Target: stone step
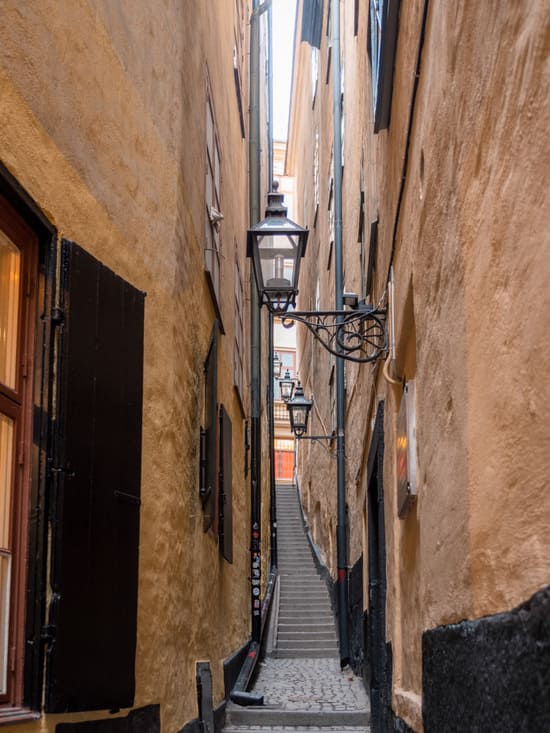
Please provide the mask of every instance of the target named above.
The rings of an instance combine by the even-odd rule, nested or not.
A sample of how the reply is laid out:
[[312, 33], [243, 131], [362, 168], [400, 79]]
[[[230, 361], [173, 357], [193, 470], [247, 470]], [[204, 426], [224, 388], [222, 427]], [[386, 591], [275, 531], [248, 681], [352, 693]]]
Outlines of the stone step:
[[278, 633], [282, 632], [286, 633], [293, 632], [303, 632], [308, 630], [314, 628], [321, 633], [328, 632], [335, 632], [335, 626], [333, 621], [317, 624], [313, 627], [312, 623], [306, 622], [307, 623], [289, 622], [279, 623], [278, 628]]
[[299, 609], [299, 608], [308, 609], [326, 609], [332, 611], [332, 608], [327, 593], [325, 595], [311, 598], [306, 596], [292, 597], [291, 598], [287, 597], [280, 599], [280, 607]]
[[286, 650], [274, 649], [271, 655], [276, 658], [286, 658], [290, 659], [303, 658], [334, 658], [338, 656], [338, 649], [326, 648], [324, 649], [306, 649]]
[[288, 625], [310, 626], [315, 625], [325, 625], [333, 622], [331, 614], [305, 615], [291, 614], [280, 617], [280, 623], [285, 626]]
[[369, 725], [369, 710], [341, 711], [305, 711], [283, 710], [272, 708], [265, 706], [242, 707], [229, 702], [225, 709], [226, 723], [225, 731], [230, 727], [236, 728], [240, 726], [253, 727], [296, 727], [300, 726], [313, 727], [330, 727], [334, 728], [337, 726], [364, 727]]
[[277, 637], [277, 647], [288, 642], [313, 641], [320, 641], [336, 643], [337, 639], [334, 629], [321, 632], [316, 630], [295, 632], [284, 631], [278, 630]]
[[[268, 726], [267, 731], [265, 727], [261, 726], [245, 726], [226, 727], [222, 730], [226, 733], [289, 733], [289, 727], [278, 727]], [[346, 726], [338, 725], [338, 733], [370, 733], [370, 726], [356, 727]], [[319, 729], [323, 727], [318, 725], [313, 726], [307, 725], [302, 726], [292, 726], [292, 733], [319, 733]]]
[[337, 642], [335, 638], [327, 640], [319, 639], [285, 640], [281, 640], [277, 639], [276, 650], [281, 651], [311, 650], [328, 649], [337, 650]]

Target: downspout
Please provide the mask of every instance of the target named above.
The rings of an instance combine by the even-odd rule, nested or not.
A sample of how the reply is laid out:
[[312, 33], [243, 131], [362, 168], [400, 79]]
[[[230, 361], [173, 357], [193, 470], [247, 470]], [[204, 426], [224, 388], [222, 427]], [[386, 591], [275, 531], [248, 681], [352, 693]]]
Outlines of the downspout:
[[[251, 359], [250, 374], [251, 422], [251, 514], [250, 541], [250, 595], [252, 626], [252, 642], [261, 643], [261, 617], [260, 596], [255, 594], [261, 587], [261, 394], [261, 336], [260, 303], [252, 266], [250, 272], [250, 343]], [[249, 218], [251, 227], [260, 220], [260, 169], [261, 165], [260, 148], [260, 86], [259, 67], [260, 61], [259, 0], [252, 0], [252, 12], [250, 22], [250, 89], [249, 112]], [[252, 581], [260, 581], [257, 585]]]
[[[270, 312], [268, 320], [269, 356], [269, 380], [267, 397], [269, 408], [269, 444], [270, 466], [270, 566], [272, 570], [277, 568], [278, 564], [277, 549], [276, 494], [275, 477], [274, 428], [274, 394], [273, 390], [274, 378], [273, 364], [274, 346], [274, 318]], [[268, 65], [267, 76], [268, 98], [267, 121], [268, 151], [268, 179], [271, 190], [274, 176], [273, 115], [274, 111], [273, 96], [273, 10], [271, 4], [268, 9], [267, 21], [268, 25]]]
[[[247, 690], [259, 657], [262, 632], [261, 573], [261, 345], [261, 304], [252, 267], [250, 267], [249, 289], [250, 293], [250, 399], [251, 403], [250, 426], [250, 466], [251, 488], [250, 545], [250, 581], [251, 637], [247, 655], [230, 695], [232, 701], [241, 705], [263, 705], [264, 696]], [[260, 15], [270, 8], [271, 0], [266, 0], [261, 4], [256, 0], [252, 0], [252, 10], [250, 21], [249, 95], [249, 218], [251, 227], [260, 221], [261, 190], [260, 185], [261, 155], [260, 144]], [[264, 601], [264, 610], [268, 610], [273, 590], [273, 574], [270, 574]]]
[[267, 120], [268, 154], [268, 181], [271, 190], [274, 174], [273, 117], [273, 109], [274, 111], [273, 99], [273, 14], [272, 6], [270, 5], [267, 12], [268, 32], [268, 56], [267, 79], [268, 97]]
[[268, 335], [269, 341], [269, 381], [267, 391], [267, 397], [269, 409], [269, 431], [270, 465], [270, 565], [272, 570], [276, 569], [278, 565], [277, 546], [277, 528], [276, 505], [275, 457], [274, 442], [275, 431], [274, 428], [274, 369], [273, 365], [274, 347], [274, 320], [273, 315], [269, 313], [268, 325], [269, 331]]
[[[340, 663], [342, 668], [349, 663], [348, 596], [348, 570], [346, 512], [345, 461], [345, 403], [344, 360], [338, 356], [336, 360], [337, 464], [337, 533], [336, 537], [338, 574], [337, 581], [338, 617]], [[333, 145], [335, 240], [334, 248], [335, 258], [335, 309], [341, 312], [344, 308], [343, 293], [342, 191], [341, 104], [340, 9], [340, 0], [333, 0], [332, 7], [333, 102], [333, 120], [334, 136]]]

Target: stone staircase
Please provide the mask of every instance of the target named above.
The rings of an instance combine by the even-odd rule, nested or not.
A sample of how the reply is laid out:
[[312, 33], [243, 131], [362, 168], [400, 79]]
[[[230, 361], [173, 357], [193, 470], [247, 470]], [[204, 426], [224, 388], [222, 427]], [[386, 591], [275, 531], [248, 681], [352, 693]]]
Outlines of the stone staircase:
[[272, 655], [278, 658], [325, 658], [338, 656], [338, 647], [333, 614], [327, 588], [317, 570], [304, 528], [297, 490], [294, 486], [279, 486], [277, 490], [277, 514], [278, 560], [280, 579], [277, 627], [274, 647]]
[[348, 668], [341, 671], [335, 625], [327, 588], [316, 568], [303, 525], [297, 489], [293, 486], [277, 486], [277, 503], [279, 588], [278, 612], [274, 624], [272, 649], [259, 664], [259, 673], [253, 690], [264, 697], [264, 705], [244, 707], [229, 701], [226, 707], [224, 733], [330, 733], [370, 733], [370, 713], [367, 695], [361, 679]]

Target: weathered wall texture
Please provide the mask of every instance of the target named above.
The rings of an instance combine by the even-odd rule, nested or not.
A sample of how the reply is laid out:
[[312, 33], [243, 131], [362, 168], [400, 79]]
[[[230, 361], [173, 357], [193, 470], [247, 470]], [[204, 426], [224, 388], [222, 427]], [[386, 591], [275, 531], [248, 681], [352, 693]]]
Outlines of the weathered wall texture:
[[[162, 730], [174, 732], [196, 714], [195, 659], [210, 659], [213, 671], [215, 704], [223, 697], [222, 661], [249, 637], [248, 567], [249, 503], [244, 476], [244, 418], [233, 385], [235, 246], [246, 287], [247, 269], [242, 242], [247, 225], [247, 147], [241, 135], [233, 73], [234, 27], [244, 32], [234, 3], [199, 3], [175, 0], [152, 4], [103, 0], [24, 2], [5, 0], [0, 5], [2, 40], [0, 51], [0, 159], [59, 230], [146, 294], [143, 456], [136, 706], [161, 703]], [[198, 487], [198, 438], [203, 409], [203, 367], [215, 314], [203, 272], [207, 76], [210, 83], [220, 141], [222, 205], [221, 313], [225, 330], [220, 342], [219, 399], [229, 411], [233, 428], [234, 563], [222, 561], [213, 535], [203, 533]], [[57, 721], [98, 717], [85, 714], [77, 716], [44, 716], [41, 722], [18, 727], [18, 731], [51, 730]]]
[[[354, 2], [342, 2], [345, 154], [343, 182], [343, 219], [346, 290], [362, 294], [359, 228], [361, 177], [364, 190], [367, 253], [370, 222], [378, 218], [378, 246], [369, 301], [385, 305], [389, 263], [395, 271], [396, 375], [416, 381], [418, 501], [404, 521], [397, 518], [395, 464], [395, 423], [403, 392], [383, 379], [381, 366], [347, 365], [346, 436], [347, 496], [350, 512], [350, 565], [367, 552], [366, 463], [377, 402], [385, 400], [385, 459], [384, 476], [387, 571], [386, 635], [393, 649], [393, 709], [416, 731], [422, 730], [422, 633], [427, 629], [510, 610], [549, 583], [550, 506], [543, 479], [549, 447], [547, 424], [550, 391], [540, 371], [550, 357], [548, 274], [548, 98], [550, 40], [544, 2], [534, 3], [527, 14], [514, 2], [450, 5], [418, 1], [400, 4], [390, 127], [373, 135], [370, 61], [367, 54], [368, 8], [360, 4], [357, 32], [354, 36]], [[297, 174], [297, 207], [304, 206], [303, 223], [313, 227], [301, 282], [300, 307], [315, 307], [318, 281], [321, 307], [333, 307], [333, 272], [327, 269], [329, 250], [328, 186], [332, 136], [332, 90], [327, 78], [327, 39], [323, 30], [317, 95], [312, 109], [310, 73], [311, 47], [297, 43], [288, 173]], [[307, 446], [301, 452], [300, 473], [302, 490], [314, 533], [334, 574], [334, 548], [335, 482], [334, 461], [319, 448]], [[326, 423], [329, 418], [330, 359], [303, 334], [299, 346], [303, 379]], [[320, 131], [320, 207], [315, 219], [313, 168], [316, 129]], [[420, 51], [421, 65], [415, 97], [415, 72]], [[369, 577], [364, 565], [364, 588]]]

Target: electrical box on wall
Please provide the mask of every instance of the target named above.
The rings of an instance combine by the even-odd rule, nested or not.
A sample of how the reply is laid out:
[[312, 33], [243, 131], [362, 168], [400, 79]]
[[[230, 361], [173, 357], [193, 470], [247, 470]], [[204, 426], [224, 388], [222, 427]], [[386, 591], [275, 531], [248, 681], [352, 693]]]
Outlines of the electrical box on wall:
[[411, 379], [405, 385], [397, 420], [396, 449], [397, 497], [398, 518], [405, 518], [416, 500], [417, 490], [416, 478], [417, 474], [416, 429], [415, 382]]

